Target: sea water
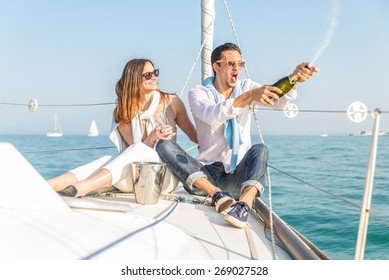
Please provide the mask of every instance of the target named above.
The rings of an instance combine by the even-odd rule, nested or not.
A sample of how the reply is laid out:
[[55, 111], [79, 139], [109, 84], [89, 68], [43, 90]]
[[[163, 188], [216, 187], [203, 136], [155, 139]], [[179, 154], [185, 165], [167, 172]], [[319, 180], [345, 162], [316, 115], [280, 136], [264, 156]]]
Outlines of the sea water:
[[[348, 260], [354, 259], [366, 173], [370, 153], [371, 137], [334, 136], [325, 137], [313, 136], [264, 135], [264, 140], [270, 151], [270, 174], [271, 198], [273, 209], [281, 218], [305, 236], [332, 259]], [[52, 138], [41, 135], [1, 135], [0, 141], [10, 142], [20, 151], [45, 179], [50, 178], [104, 155], [115, 155], [117, 152], [107, 136], [90, 137], [82, 135], [67, 135], [57, 138]], [[368, 233], [364, 258], [376, 260], [389, 260], [389, 136], [381, 136], [379, 141]], [[194, 145], [182, 135], [178, 135], [178, 141], [184, 149], [191, 149]], [[263, 200], [268, 203], [269, 185], [263, 195]], [[197, 148], [187, 151], [193, 156], [197, 155]], [[253, 143], [260, 143], [259, 136], [253, 136]]]

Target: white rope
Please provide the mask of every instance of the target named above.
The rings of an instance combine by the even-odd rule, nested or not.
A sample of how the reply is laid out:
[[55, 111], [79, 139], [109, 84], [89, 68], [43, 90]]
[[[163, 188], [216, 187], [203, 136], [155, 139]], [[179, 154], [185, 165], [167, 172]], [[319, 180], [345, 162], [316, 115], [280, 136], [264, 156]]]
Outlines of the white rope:
[[[267, 167], [266, 174], [267, 174], [268, 192], [268, 198], [269, 216], [269, 220], [270, 226], [269, 224], [271, 238], [271, 242], [273, 251], [274, 257], [277, 261], [279, 259], [278, 256], [276, 249], [276, 245], [274, 231], [273, 219], [272, 200], [272, 190], [270, 176], [270, 172], [269, 167]], [[259, 124], [259, 122], [255, 113], [254, 109], [252, 109], [253, 111], [252, 110], [254, 117], [256, 126], [262, 143], [265, 144], [261, 131]]]
[[209, 34], [210, 29], [214, 23], [215, 17], [214, 15], [211, 22], [207, 28], [206, 35], [203, 41], [199, 51], [194, 62], [190, 71], [188, 75], [180, 93], [179, 95], [180, 99], [182, 95], [190, 78], [197, 63], [202, 51], [207, 40], [206, 40], [210, 33]]
[[[117, 103], [113, 102], [103, 102], [101, 103], [87, 103], [81, 104], [83, 103], [76, 104], [78, 103], [72, 104], [41, 104], [38, 106], [47, 107], [74, 107], [89, 106], [114, 105]], [[18, 103], [4, 102], [0, 102], [0, 105], [20, 106], [24, 107], [28, 107], [29, 105], [28, 103], [24, 104], [25, 103]]]
[[[274, 235], [273, 218], [272, 204], [271, 193], [271, 187], [270, 172], [268, 166], [266, 171], [267, 175], [268, 189], [268, 197], [269, 202], [268, 203], [270, 219], [270, 223], [269, 227], [270, 227], [271, 240], [274, 257], [277, 261], [278, 260], [278, 256], [276, 250], [276, 244]], [[224, 0], [224, 3], [229, 19], [233, 32], [236, 42], [239, 48], [241, 48], [240, 45], [235, 27], [234, 26], [230, 11], [229, 10], [226, 0]], [[261, 131], [259, 124], [259, 122], [255, 114], [254, 105], [250, 103], [250, 110], [252, 110], [257, 128], [260, 138], [262, 143], [265, 144]], [[250, 79], [249, 73], [247, 68], [247, 64], [246, 63], [244, 67], [245, 69], [247, 78]], [[242, 54], [242, 59], [244, 60], [243, 56]]]
[[[234, 26], [230, 11], [229, 10], [226, 0], [224, 0], [224, 3], [228, 16], [233, 32], [236, 42], [239, 48], [241, 48], [240, 45], [237, 34], [236, 30]], [[244, 65], [246, 66], [244, 66], [247, 78], [250, 79], [249, 73], [248, 71], [247, 64]], [[244, 61], [243, 53], [242, 55], [241, 54], [242, 58]]]

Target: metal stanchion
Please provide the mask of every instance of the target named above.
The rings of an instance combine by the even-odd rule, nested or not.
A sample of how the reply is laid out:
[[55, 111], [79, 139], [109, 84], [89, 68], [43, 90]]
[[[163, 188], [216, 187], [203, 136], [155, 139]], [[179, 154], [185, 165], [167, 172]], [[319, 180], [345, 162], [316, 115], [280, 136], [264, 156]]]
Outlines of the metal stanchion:
[[369, 163], [366, 175], [364, 194], [362, 204], [360, 220], [357, 242], [356, 247], [355, 260], [362, 260], [364, 256], [365, 247], [367, 234], [370, 209], [374, 177], [376, 162], [376, 157], [378, 140], [379, 132], [379, 124], [381, 112], [379, 109], [375, 109], [374, 114], [373, 112], [375, 118], [374, 129], [372, 137], [372, 141], [370, 155]]

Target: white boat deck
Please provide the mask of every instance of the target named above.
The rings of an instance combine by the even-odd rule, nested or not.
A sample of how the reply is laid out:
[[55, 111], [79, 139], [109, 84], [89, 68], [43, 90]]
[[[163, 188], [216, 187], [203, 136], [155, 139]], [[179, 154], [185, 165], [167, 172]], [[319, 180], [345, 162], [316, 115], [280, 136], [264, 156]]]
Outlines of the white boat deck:
[[[213, 207], [209, 206], [209, 199], [204, 203], [192, 204], [193, 198], [197, 198], [196, 201], [204, 201], [204, 197], [195, 197], [188, 194], [181, 188], [170, 195], [163, 197], [156, 205], [141, 205], [136, 203], [134, 195], [130, 194], [124, 194], [112, 197], [90, 198], [90, 200], [101, 201], [119, 201], [130, 208], [129, 213], [147, 217], [158, 220], [167, 215], [163, 222], [169, 224], [182, 231], [188, 236], [193, 239], [192, 243], [198, 243], [205, 249], [205, 255], [201, 258], [220, 259], [273, 259], [273, 255], [270, 241], [265, 233], [264, 224], [253, 211], [249, 217], [249, 225], [242, 229], [235, 228], [224, 221], [224, 213], [216, 213]], [[283, 251], [279, 247], [276, 254], [281, 254], [280, 258], [285, 259], [291, 258]], [[180, 197], [182, 198], [175, 208], [176, 200]], [[174, 208], [168, 216], [167, 213], [173, 208]], [[73, 207], [77, 206], [73, 203]]]
[[[0, 170], [2, 170], [2, 178], [0, 202], [0, 242], [0, 259], [151, 259], [175, 260], [192, 259], [200, 260], [209, 259], [273, 259], [270, 240], [266, 236], [263, 223], [253, 211], [249, 218], [249, 225], [244, 229], [235, 228], [224, 221], [223, 216], [206, 203], [193, 204], [193, 197], [181, 189], [162, 199], [155, 205], [141, 205], [136, 203], [134, 194], [118, 194], [81, 198], [61, 198], [46, 182], [41, 176], [13, 146], [7, 143], [0, 143]], [[290, 259], [289, 255], [278, 247], [277, 253], [280, 259]], [[187, 198], [178, 203], [174, 200], [179, 197]]]

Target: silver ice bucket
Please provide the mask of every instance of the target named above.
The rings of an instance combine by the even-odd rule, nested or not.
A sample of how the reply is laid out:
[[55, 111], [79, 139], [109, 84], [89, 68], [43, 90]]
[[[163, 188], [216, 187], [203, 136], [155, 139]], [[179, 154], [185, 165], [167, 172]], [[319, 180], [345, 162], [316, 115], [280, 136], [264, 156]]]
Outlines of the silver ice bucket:
[[164, 163], [156, 162], [134, 162], [131, 164], [132, 168], [132, 175], [133, 185], [135, 196], [136, 202], [140, 204], [156, 204], [160, 197], [165, 176], [166, 169], [166, 165]]

